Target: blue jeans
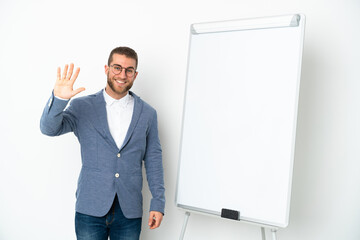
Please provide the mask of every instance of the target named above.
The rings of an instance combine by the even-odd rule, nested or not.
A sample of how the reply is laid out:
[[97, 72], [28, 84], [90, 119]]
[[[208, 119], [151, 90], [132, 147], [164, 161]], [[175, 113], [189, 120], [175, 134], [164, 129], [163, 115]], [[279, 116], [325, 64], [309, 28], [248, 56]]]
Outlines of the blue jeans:
[[116, 196], [114, 202], [109, 212], [105, 216], [101, 217], [96, 217], [83, 214], [76, 212], [75, 219], [75, 228], [77, 240], [107, 240], [109, 236], [111, 240], [139, 240], [141, 230], [141, 226], [142, 218], [128, 219], [124, 216], [119, 204]]

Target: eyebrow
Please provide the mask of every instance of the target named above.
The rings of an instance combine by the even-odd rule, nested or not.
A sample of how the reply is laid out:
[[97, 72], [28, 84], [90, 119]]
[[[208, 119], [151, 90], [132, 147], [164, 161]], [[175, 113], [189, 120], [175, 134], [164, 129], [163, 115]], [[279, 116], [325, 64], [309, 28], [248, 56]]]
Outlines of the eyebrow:
[[126, 69], [131, 69], [129, 68], [135, 69], [135, 68], [131, 66], [126, 68], [118, 64], [113, 64], [113, 66], [119, 66]]

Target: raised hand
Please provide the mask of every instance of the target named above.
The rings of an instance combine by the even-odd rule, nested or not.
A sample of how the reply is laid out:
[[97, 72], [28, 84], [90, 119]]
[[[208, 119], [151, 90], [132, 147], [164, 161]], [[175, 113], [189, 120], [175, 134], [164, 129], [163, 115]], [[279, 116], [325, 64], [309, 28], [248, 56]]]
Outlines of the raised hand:
[[71, 62], [69, 72], [68, 71], [68, 65], [66, 65], [61, 76], [61, 69], [62, 68], [58, 67], [57, 72], [57, 79], [54, 88], [54, 95], [57, 97], [64, 99], [69, 99], [76, 95], [77, 94], [85, 90], [85, 88], [81, 87], [75, 90], [73, 90], [73, 86], [75, 81], [77, 78], [81, 68], [77, 68], [73, 76], [74, 63], [73, 65]]

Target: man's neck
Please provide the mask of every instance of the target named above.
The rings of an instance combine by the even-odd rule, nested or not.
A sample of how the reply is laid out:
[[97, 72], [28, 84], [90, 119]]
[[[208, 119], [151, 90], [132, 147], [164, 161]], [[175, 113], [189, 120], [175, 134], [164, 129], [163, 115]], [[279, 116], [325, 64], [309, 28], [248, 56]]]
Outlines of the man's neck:
[[111, 97], [117, 100], [118, 100], [124, 97], [128, 94], [128, 91], [122, 94], [118, 94], [111, 90], [111, 88], [107, 85], [105, 88], [105, 92]]

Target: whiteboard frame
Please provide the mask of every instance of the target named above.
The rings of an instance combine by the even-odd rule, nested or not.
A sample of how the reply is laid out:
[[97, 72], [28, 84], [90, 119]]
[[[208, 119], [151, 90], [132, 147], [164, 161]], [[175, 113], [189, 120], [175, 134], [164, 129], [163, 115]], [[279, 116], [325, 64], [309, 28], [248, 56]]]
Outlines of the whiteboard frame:
[[[295, 145], [297, 121], [298, 105], [300, 85], [302, 55], [304, 42], [305, 28], [305, 14], [293, 14], [289, 15], [244, 19], [225, 21], [192, 24], [190, 28], [190, 36], [188, 52], [188, 59], [184, 100], [182, 121], [181, 132], [181, 136], [179, 156], [177, 176], [175, 199], [175, 205], [179, 208], [183, 209], [187, 211], [199, 213], [212, 216], [221, 216], [220, 212], [200, 208], [182, 204], [178, 202], [178, 196], [180, 173], [181, 159], [184, 129], [184, 127], [188, 86], [189, 73], [190, 57], [192, 44], [191, 43], [192, 35], [207, 33], [212, 33], [234, 31], [246, 31], [258, 29], [278, 28], [285, 27], [295, 27], [299, 28], [301, 32], [299, 52], [299, 62], [297, 80], [297, 84], [295, 104], [295, 121], [293, 125], [293, 137], [291, 153], [290, 170], [290, 177], [289, 192], [287, 208], [287, 220], [285, 225], [259, 220], [260, 219], [245, 218], [240, 215], [240, 220], [244, 222], [274, 229], [280, 227], [284, 228], [288, 225], [290, 210], [291, 193], [293, 169], [295, 153]], [[287, 26], [283, 24], [285, 23], [277, 20], [283, 18], [291, 19]], [[215, 26], [215, 28], [206, 28], [206, 26], [211, 26]], [[255, 22], [254, 26], [248, 23]], [[241, 25], [241, 23], [246, 23], [246, 24]], [[201, 27], [205, 27], [202, 30]], [[199, 31], [199, 26], [201, 30]]]

